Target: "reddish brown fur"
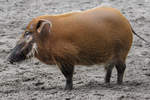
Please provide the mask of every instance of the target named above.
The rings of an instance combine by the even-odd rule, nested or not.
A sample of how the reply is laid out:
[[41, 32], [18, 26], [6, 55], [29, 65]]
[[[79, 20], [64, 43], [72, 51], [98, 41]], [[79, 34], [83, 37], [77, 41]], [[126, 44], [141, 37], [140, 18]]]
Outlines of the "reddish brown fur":
[[[117, 10], [113, 8], [105, 7], [100, 7], [89, 10], [80, 12], [69, 13], [58, 15], [50, 15], [40, 16], [32, 20], [27, 27], [26, 31], [33, 33], [34, 41], [36, 44], [38, 53], [36, 52], [35, 56], [41, 61], [47, 64], [57, 64], [66, 78], [66, 89], [72, 90], [72, 80], [74, 65], [82, 65], [105, 64], [106, 71], [105, 82], [108, 83], [110, 82], [111, 73], [114, 66], [116, 66], [118, 74], [117, 80], [118, 84], [121, 84], [123, 79], [123, 75], [126, 67], [125, 60], [128, 53], [132, 44], [132, 30], [130, 25], [127, 19]], [[51, 25], [52, 22], [52, 27]]]
[[[113, 60], [122, 59], [124, 62], [125, 60], [132, 43], [132, 34], [131, 27], [129, 23], [125, 17], [117, 10], [113, 8], [103, 7], [99, 8], [96, 8], [89, 10], [81, 12], [68, 13], [59, 15], [47, 15], [38, 17], [32, 20], [27, 28], [27, 30], [29, 30], [35, 32], [35, 36], [38, 37], [37, 42], [39, 54], [36, 54], [36, 57], [43, 62], [49, 64], [54, 64], [57, 60], [54, 58], [59, 58], [66, 61], [73, 61], [70, 63], [85, 65], [97, 64], [106, 63]], [[36, 25], [40, 19], [45, 19], [51, 21], [52, 23], [51, 33], [46, 37], [42, 37], [46, 40], [44, 41], [40, 41], [37, 33], [36, 32]], [[34, 27], [32, 30], [30, 29], [31, 23]]]

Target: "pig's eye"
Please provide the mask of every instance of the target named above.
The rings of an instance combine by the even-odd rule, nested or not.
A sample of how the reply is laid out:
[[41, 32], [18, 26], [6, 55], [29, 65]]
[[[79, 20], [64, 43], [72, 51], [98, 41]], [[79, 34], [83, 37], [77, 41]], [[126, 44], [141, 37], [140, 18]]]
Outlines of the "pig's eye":
[[24, 35], [25, 36], [27, 36], [31, 34], [31, 32], [27, 31], [26, 31]]

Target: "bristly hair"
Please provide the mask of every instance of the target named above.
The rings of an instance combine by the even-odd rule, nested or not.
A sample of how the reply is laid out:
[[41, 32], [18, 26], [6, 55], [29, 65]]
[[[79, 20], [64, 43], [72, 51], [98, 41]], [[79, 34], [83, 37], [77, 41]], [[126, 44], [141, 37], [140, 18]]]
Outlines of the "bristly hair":
[[34, 43], [30, 52], [28, 53], [27, 58], [30, 58], [35, 56], [35, 52], [36, 53], [38, 54], [37, 45], [38, 44]]

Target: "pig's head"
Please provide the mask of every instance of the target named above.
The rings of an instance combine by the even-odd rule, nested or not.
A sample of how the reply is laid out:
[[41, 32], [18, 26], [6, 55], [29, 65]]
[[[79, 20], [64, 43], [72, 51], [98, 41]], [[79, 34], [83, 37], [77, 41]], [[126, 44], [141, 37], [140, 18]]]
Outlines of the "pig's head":
[[38, 49], [37, 42], [41, 41], [45, 41], [43, 40], [50, 34], [51, 22], [47, 20], [43, 19], [33, 19], [28, 25], [25, 30], [25, 32], [23, 32], [19, 40], [16, 44], [8, 58], [8, 61], [11, 63], [18, 62], [22, 61], [31, 57], [34, 57], [35, 53], [38, 53]]

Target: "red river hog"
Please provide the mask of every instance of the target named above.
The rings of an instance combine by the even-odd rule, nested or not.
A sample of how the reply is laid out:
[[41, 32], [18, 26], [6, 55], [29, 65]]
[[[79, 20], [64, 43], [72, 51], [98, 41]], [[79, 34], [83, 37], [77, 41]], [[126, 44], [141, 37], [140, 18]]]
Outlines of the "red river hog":
[[85, 11], [68, 13], [56, 15], [46, 15], [37, 17], [30, 21], [25, 30], [22, 34], [19, 40], [9, 56], [8, 61], [12, 63], [19, 62], [32, 57], [36, 57], [38, 59], [42, 62], [49, 65], [56, 64], [64, 75], [66, 79], [66, 84], [65, 89], [70, 90], [73, 88], [73, 84], [72, 79], [75, 65], [97, 65], [104, 64], [105, 70], [106, 68], [105, 82], [109, 84], [112, 71], [115, 65], [117, 72], [117, 84], [121, 84], [123, 80], [124, 70], [125, 72], [126, 65], [125, 61], [132, 44], [133, 34], [134, 32], [138, 36], [132, 29], [130, 24], [128, 20], [117, 10], [113, 8], [109, 7], [99, 7], [91, 9]]

